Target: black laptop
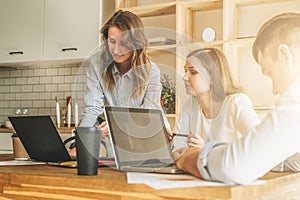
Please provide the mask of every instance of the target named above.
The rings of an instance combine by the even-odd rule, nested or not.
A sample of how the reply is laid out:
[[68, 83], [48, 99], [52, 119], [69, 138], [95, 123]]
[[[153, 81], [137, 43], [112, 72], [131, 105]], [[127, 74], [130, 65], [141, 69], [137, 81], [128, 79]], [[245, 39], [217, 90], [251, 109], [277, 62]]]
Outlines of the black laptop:
[[56, 128], [51, 119], [50, 116], [16, 116], [12, 117], [8, 117], [12, 124], [23, 145], [31, 159], [39, 161], [48, 162], [52, 162], [71, 161], [72, 159], [68, 153], [66, 148], [58, 133]]
[[117, 168], [122, 171], [154, 172], [161, 173], [183, 173], [183, 171], [178, 169], [175, 164], [171, 152], [170, 143], [167, 134], [162, 115], [162, 110], [158, 109], [134, 108], [119, 107], [105, 106], [105, 114], [108, 125], [111, 138], [111, 142]]
[[[50, 117], [51, 116], [16, 116], [12, 117], [8, 117], [12, 124], [23, 145], [31, 159], [46, 162], [52, 165], [66, 167], [77, 167], [77, 162], [71, 158], [63, 142], [60, 137], [54, 124]], [[113, 167], [115, 166], [115, 162], [113, 158], [99, 157], [98, 163], [100, 167], [110, 166]], [[80, 131], [77, 128], [76, 131]]]

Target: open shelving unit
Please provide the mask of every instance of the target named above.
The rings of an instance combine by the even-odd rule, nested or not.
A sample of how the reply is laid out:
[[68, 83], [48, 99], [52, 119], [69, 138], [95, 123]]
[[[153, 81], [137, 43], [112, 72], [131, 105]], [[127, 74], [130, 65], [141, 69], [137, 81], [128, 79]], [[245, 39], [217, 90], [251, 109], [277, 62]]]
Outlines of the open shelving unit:
[[[300, 0], [115, 0], [115, 9], [129, 10], [135, 13], [142, 18], [147, 32], [147, 28], [157, 28], [157, 31], [153, 31], [147, 37], [170, 37], [175, 40], [173, 44], [150, 45], [150, 53], [155, 63], [170, 68], [174, 80], [176, 84], [176, 106], [175, 113], [171, 115], [167, 115], [172, 124], [174, 124], [182, 102], [186, 98], [185, 90], [182, 79], [184, 72], [183, 68], [185, 61], [185, 56], [191, 51], [197, 48], [206, 47], [213, 47], [222, 49], [226, 55], [230, 64], [233, 78], [241, 84], [252, 101], [253, 105], [259, 112], [263, 110], [265, 112], [276, 103], [278, 97], [271, 94], [272, 90], [271, 82], [267, 77], [263, 76], [259, 67], [252, 57], [251, 52], [251, 48], [258, 30], [263, 23], [270, 18], [280, 13], [287, 12], [300, 12]], [[214, 28], [216, 35], [215, 40], [211, 42], [204, 42], [202, 38], [202, 31], [208, 27]]]

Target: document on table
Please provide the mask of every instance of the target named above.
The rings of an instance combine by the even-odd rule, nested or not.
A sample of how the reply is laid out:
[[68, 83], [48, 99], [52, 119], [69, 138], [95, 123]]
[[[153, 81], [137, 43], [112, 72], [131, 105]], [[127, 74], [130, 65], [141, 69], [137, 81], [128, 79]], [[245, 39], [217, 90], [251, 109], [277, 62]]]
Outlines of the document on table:
[[[142, 183], [147, 185], [155, 189], [160, 189], [181, 188], [188, 187], [203, 186], [230, 186], [227, 184], [199, 179], [191, 175], [185, 174], [167, 174], [147, 173], [131, 172], [127, 172], [127, 181], [129, 184], [132, 183]], [[254, 182], [250, 185], [259, 185], [264, 184], [264, 181], [259, 180]]]
[[0, 166], [11, 166], [26, 165], [38, 165], [47, 164], [44, 162], [40, 162], [29, 160], [11, 160], [7, 161], [0, 161]]

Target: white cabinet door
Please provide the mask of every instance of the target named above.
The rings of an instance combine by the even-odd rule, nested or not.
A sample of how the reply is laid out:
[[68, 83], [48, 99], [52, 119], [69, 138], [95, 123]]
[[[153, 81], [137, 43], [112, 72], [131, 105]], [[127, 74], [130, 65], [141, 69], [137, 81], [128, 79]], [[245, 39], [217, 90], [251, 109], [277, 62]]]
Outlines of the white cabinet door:
[[99, 39], [99, 15], [100, 1], [98, 0], [45, 0], [44, 43], [44, 59], [47, 60], [73, 59], [86, 57], [93, 49], [97, 47]]
[[0, 0], [0, 63], [16, 61], [42, 60], [43, 38], [43, 18], [44, 0]]

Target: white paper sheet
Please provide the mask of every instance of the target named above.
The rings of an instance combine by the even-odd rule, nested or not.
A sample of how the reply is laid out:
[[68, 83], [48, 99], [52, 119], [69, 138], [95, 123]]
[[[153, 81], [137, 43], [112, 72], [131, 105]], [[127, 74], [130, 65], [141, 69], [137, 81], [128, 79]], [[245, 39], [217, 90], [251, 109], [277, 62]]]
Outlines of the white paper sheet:
[[[200, 179], [198, 179], [191, 175], [185, 174], [166, 174], [148, 173], [128, 172], [127, 175], [127, 181], [129, 184], [138, 183], [142, 183], [147, 185], [155, 189], [160, 189], [181, 188], [188, 187], [203, 186], [230, 186], [227, 184], [217, 182], [207, 181]], [[251, 184], [252, 185], [257, 185], [264, 184], [264, 181], [262, 181], [258, 180]]]
[[10, 160], [8, 161], [0, 161], [0, 166], [11, 166], [26, 165], [36, 165], [47, 164], [43, 162], [39, 162], [30, 160]]

